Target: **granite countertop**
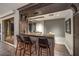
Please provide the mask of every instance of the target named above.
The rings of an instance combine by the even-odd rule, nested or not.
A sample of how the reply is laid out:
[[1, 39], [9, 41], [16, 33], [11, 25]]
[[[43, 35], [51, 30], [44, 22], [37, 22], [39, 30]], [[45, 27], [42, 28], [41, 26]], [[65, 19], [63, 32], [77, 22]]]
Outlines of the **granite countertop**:
[[24, 33], [22, 34], [31, 36], [40, 37], [44, 37], [42, 36], [50, 38], [54, 38], [55, 34], [47, 34], [35, 33]]

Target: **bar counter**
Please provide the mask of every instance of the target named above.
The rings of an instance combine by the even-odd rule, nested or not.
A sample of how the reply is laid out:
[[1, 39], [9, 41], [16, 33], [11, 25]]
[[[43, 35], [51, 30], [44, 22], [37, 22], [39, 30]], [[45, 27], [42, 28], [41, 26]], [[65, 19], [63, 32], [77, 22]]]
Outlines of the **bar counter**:
[[40, 37], [44, 37], [47, 38], [50, 46], [51, 55], [49, 56], [54, 56], [54, 52], [55, 42], [55, 38], [54, 40], [55, 36], [54, 34], [52, 35], [41, 34], [31, 33], [21, 33], [21, 35], [26, 36], [30, 36], [31, 39], [36, 41], [37, 47], [38, 49], [38, 40]]

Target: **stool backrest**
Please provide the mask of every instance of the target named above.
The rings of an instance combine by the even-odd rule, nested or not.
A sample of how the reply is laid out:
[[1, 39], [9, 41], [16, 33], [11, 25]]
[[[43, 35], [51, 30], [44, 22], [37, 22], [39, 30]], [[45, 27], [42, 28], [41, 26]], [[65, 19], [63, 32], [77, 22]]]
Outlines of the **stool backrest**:
[[39, 39], [38, 43], [41, 44], [43, 44], [48, 45], [48, 41], [47, 38], [39, 38]]
[[23, 39], [26, 44], [32, 44], [32, 42], [29, 36], [24, 36]]
[[19, 42], [23, 42], [23, 41], [20, 35], [16, 35], [18, 43]]

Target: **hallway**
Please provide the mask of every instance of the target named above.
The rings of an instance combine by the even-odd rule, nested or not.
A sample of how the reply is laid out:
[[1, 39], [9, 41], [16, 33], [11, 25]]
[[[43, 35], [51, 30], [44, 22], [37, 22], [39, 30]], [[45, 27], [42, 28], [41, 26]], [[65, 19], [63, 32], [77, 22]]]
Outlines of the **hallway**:
[[[15, 54], [15, 48], [12, 47], [4, 43], [0, 42], [0, 56], [14, 56]], [[70, 55], [65, 47], [66, 46], [56, 44], [55, 47], [55, 51], [54, 52], [55, 54], [53, 55], [58, 56], [70, 56]], [[34, 56], [36, 56], [35, 54]]]

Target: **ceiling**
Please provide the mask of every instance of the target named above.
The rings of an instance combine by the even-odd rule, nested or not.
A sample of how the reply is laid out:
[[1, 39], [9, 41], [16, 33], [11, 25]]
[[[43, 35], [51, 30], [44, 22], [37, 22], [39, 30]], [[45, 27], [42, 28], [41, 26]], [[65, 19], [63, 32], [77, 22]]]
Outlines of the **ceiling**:
[[29, 3], [0, 3], [0, 15], [2, 15], [12, 10], [15, 10]]
[[[0, 3], [0, 16], [3, 15], [8, 12], [12, 10], [15, 10], [23, 6], [29, 4], [27, 3]], [[76, 7], [79, 7], [79, 4], [78, 3], [74, 5], [78, 6]], [[56, 5], [55, 4], [55, 6], [56, 6]], [[54, 6], [53, 7], [54, 9]], [[58, 7], [59, 7], [59, 6], [58, 5]], [[56, 9], [56, 8], [55, 7], [55, 9]], [[79, 8], [78, 9], [79, 11]]]

